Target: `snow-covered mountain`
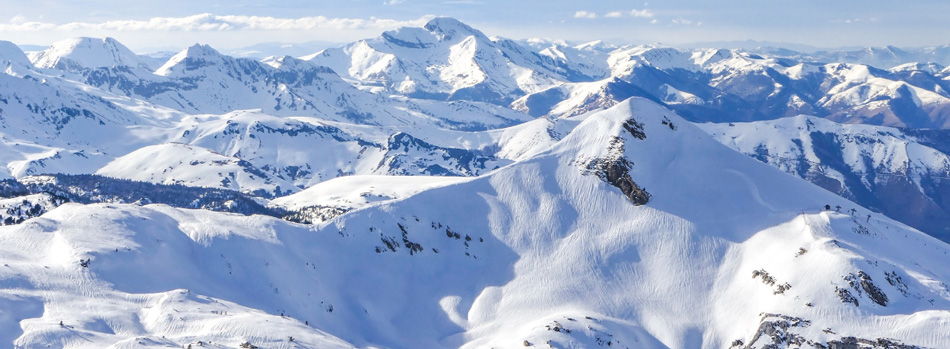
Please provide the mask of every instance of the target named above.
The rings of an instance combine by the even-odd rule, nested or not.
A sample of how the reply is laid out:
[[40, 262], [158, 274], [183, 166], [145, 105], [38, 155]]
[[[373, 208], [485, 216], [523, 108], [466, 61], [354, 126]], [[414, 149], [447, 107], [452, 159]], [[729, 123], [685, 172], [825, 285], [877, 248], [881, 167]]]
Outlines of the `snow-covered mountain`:
[[946, 241], [950, 240], [950, 205], [944, 200], [950, 192], [950, 157], [947, 145], [950, 134], [944, 131], [916, 131], [864, 125], [843, 125], [815, 117], [799, 116], [769, 121], [746, 123], [714, 124], [710, 123], [698, 125], [722, 143], [737, 150], [856, 202], [872, 210], [881, 212]]
[[477, 102], [459, 101], [464, 108], [452, 104], [397, 99], [361, 91], [344, 82], [333, 70], [289, 57], [273, 57], [262, 61], [226, 56], [206, 45], [195, 45], [180, 52], [156, 69], [151, 68], [124, 46], [112, 39], [78, 38], [57, 43], [33, 59], [37, 67], [51, 70], [49, 76], [63, 71], [66, 79], [99, 88], [117, 94], [188, 113], [223, 113], [243, 109], [260, 109], [270, 114], [315, 116], [326, 119], [380, 125], [407, 125], [430, 124], [460, 129], [481, 129], [512, 125], [528, 120], [527, 116], [510, 110]]
[[803, 53], [786, 50], [785, 52], [775, 52], [775, 54], [795, 59], [829, 63], [833, 62], [863, 64], [886, 69], [913, 62], [931, 62], [946, 66], [950, 64], [950, 46], [946, 45], [911, 48], [900, 48], [892, 46], [876, 47], [865, 47], [857, 49], [851, 49], [813, 52], [814, 53]]
[[[656, 100], [693, 121], [759, 120], [808, 113], [847, 123], [879, 123], [913, 127], [938, 126], [947, 122], [945, 69], [937, 64], [907, 64], [884, 70], [859, 64], [801, 62], [780, 55], [769, 56], [738, 50], [681, 50], [654, 45], [613, 47], [596, 42], [579, 45], [540, 40], [522, 42], [490, 37], [458, 21], [439, 17], [422, 28], [405, 28], [341, 48], [328, 50], [304, 60], [283, 56], [260, 61], [226, 56], [208, 46], [195, 45], [176, 54], [154, 71], [140, 64], [142, 60], [115, 40], [83, 38], [59, 42], [33, 59], [40, 68], [30, 67], [19, 49], [6, 44], [3, 57], [11, 65], [3, 79], [9, 81], [6, 96], [14, 96], [17, 105], [4, 108], [11, 131], [4, 134], [7, 178], [50, 173], [100, 173], [121, 178], [239, 190], [269, 196], [294, 192], [333, 178], [349, 175], [423, 175], [476, 176], [507, 165], [559, 139], [577, 123], [569, 118], [609, 108], [632, 96]], [[435, 81], [443, 93], [472, 87], [428, 68], [467, 70], [458, 58], [469, 44], [475, 46], [469, 67], [485, 76], [478, 86], [503, 86], [514, 71], [554, 77], [531, 93], [522, 86], [504, 93], [516, 100], [506, 106], [480, 102], [478, 97], [458, 95], [459, 101], [444, 101], [392, 88], [371, 88], [369, 68], [384, 56], [402, 63], [377, 71]], [[184, 161], [203, 153], [224, 156], [216, 161]], [[935, 234], [909, 215], [901, 220]], [[334, 70], [314, 63], [325, 64], [347, 72], [341, 79]], [[357, 52], [363, 46], [380, 55]], [[88, 134], [111, 134], [92, 139]]]
[[7, 41], [0, 41], [0, 65], [6, 66], [13, 65], [24, 67], [31, 65], [31, 62], [24, 52], [14, 43]]
[[56, 42], [47, 49], [34, 57], [32, 62], [36, 67], [76, 72], [88, 68], [111, 67], [121, 66], [142, 68], [147, 69], [151, 68], [147, 63], [142, 61], [137, 55], [113, 38], [100, 39], [96, 38], [80, 37]]
[[[400, 199], [373, 203], [316, 226], [298, 225], [263, 216], [246, 216], [173, 208], [165, 205], [67, 204], [20, 224], [1, 228], [0, 339], [21, 346], [49, 345], [72, 347], [198, 347], [493, 347], [755, 347], [805, 345], [943, 347], [950, 339], [944, 329], [950, 321], [946, 244], [877, 214], [865, 221], [866, 209], [725, 147], [671, 111], [645, 99], [632, 99], [603, 112], [587, 115], [571, 133], [545, 151], [481, 177], [408, 194]], [[859, 217], [820, 209], [826, 204], [857, 208]]]
[[[624, 89], [627, 93], [619, 96], [640, 95], [663, 101], [692, 121], [753, 121], [805, 114], [826, 117], [840, 122], [909, 127], [947, 128], [949, 118], [946, 110], [950, 97], [942, 66], [934, 64], [905, 64], [889, 70], [878, 69], [867, 65], [839, 63], [822, 63], [749, 53], [739, 50], [699, 50], [687, 51], [655, 46], [637, 46], [613, 50], [608, 60], [614, 79], [620, 79], [634, 86]], [[549, 116], [571, 115], [584, 108], [586, 100], [567, 93], [554, 93], [548, 90], [530, 94], [513, 104], [514, 108], [523, 109], [523, 100], [545, 100], [547, 105], [560, 104], [560, 108], [551, 109]], [[555, 88], [559, 90], [584, 90], [587, 83], [571, 83]]]
[[[378, 87], [388, 92], [420, 98], [484, 101], [505, 104], [527, 93], [533, 93], [564, 82], [593, 80], [603, 74], [595, 63], [585, 64], [586, 56], [579, 54], [579, 50], [560, 50], [550, 48], [542, 53], [508, 39], [489, 37], [477, 30], [452, 18], [435, 18], [421, 28], [405, 28], [385, 32], [379, 38], [358, 41], [340, 48], [327, 49], [303, 58], [317, 64], [327, 66], [358, 81], [361, 85]], [[580, 62], [571, 58], [584, 57]], [[562, 51], [570, 52], [566, 56]]]

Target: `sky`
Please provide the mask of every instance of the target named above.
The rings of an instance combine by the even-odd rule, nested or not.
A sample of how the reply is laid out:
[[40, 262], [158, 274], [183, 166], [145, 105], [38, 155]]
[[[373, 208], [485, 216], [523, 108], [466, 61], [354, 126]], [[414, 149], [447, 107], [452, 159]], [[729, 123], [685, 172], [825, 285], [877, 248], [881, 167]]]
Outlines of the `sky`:
[[772, 0], [673, 0], [648, 2], [611, 0], [574, 1], [552, 0], [336, 0], [242, 0], [220, 1], [181, 0], [39, 0], [21, 1], [5, 0], [0, 9], [0, 40], [9, 40], [21, 45], [42, 45], [77, 36], [114, 37], [137, 52], [178, 49], [200, 42], [227, 50], [268, 42], [299, 43], [305, 42], [342, 43], [378, 36], [381, 32], [403, 26], [420, 26], [435, 16], [454, 17], [492, 36], [501, 36], [514, 39], [543, 38], [584, 42], [598, 39], [620, 44], [658, 43], [672, 45], [750, 40], [774, 43], [797, 44], [825, 48], [892, 45], [902, 47], [914, 47], [950, 44], [950, 22], [945, 19], [950, 10], [950, 1], [930, 0], [821, 0], [776, 1]]

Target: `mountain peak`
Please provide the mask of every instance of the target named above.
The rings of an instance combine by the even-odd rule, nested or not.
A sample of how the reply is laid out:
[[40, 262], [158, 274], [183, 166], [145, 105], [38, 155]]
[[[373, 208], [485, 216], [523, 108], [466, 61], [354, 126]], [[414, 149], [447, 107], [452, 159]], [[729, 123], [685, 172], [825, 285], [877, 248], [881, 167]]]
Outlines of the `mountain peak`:
[[222, 60], [225, 56], [213, 48], [209, 45], [204, 45], [196, 43], [173, 56], [162, 66], [155, 71], [155, 74], [167, 76], [171, 75], [174, 71], [179, 70], [178, 66], [183, 66], [182, 70], [193, 70], [209, 61], [213, 61]]
[[0, 40], [0, 61], [4, 61], [15, 64], [28, 66], [32, 64], [31, 63], [28, 58], [22, 50], [15, 44], [11, 42], [7, 41]]
[[423, 28], [433, 34], [439, 36], [442, 41], [447, 41], [457, 37], [471, 36], [486, 37], [483, 33], [466, 24], [456, 19], [448, 17], [437, 17], [426, 23]]
[[57, 42], [53, 44], [41, 54], [35, 57], [33, 64], [40, 68], [55, 69], [71, 71], [75, 71], [92, 68], [122, 66], [137, 67], [147, 67], [129, 48], [112, 38], [102, 38], [78, 37]]
[[209, 45], [197, 43], [187, 48], [180, 53], [184, 53], [185, 56], [190, 57], [211, 57], [222, 56], [222, 54], [213, 48]]

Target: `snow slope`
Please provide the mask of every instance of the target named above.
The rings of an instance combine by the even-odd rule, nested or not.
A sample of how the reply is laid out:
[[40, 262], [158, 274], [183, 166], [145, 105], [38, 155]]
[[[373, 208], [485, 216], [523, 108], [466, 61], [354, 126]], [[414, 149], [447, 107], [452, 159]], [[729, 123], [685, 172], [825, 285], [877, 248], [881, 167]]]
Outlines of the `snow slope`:
[[222, 155], [200, 147], [174, 143], [168, 143], [143, 147], [110, 162], [96, 171], [96, 174], [112, 177], [163, 184], [176, 184], [201, 187], [212, 187], [252, 193], [263, 196], [293, 192], [297, 189], [292, 183], [274, 177], [243, 160]]
[[[603, 112], [589, 114], [571, 133], [545, 151], [480, 177], [365, 206], [317, 226], [298, 225], [260, 216], [242, 216], [153, 205], [66, 205], [17, 226], [0, 228], [0, 300], [0, 337], [21, 346], [48, 344], [69, 347], [179, 347], [200, 342], [209, 347], [233, 347], [245, 342], [264, 347], [514, 347], [552, 345], [559, 347], [761, 347], [805, 342], [832, 345], [880, 338], [912, 345], [944, 348], [950, 341], [950, 298], [945, 262], [948, 245], [877, 214], [865, 220], [866, 210], [831, 193], [725, 147], [666, 108], [636, 97]], [[858, 208], [857, 216], [818, 210], [826, 204]]]

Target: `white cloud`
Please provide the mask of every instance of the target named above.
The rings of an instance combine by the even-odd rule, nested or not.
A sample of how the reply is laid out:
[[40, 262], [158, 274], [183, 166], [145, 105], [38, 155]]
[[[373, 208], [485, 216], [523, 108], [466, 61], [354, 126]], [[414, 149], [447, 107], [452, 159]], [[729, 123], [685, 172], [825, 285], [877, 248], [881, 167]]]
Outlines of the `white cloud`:
[[654, 17], [654, 13], [648, 9], [639, 10], [635, 9], [634, 9], [630, 11], [630, 15], [633, 17], [650, 18]]
[[597, 18], [597, 14], [592, 12], [584, 11], [576, 11], [573, 17], [576, 18], [594, 19]]
[[864, 22], [876, 22], [878, 18], [870, 18], [866, 18], [868, 19], [860, 18], [840, 19], [831, 21], [832, 23], [845, 24], [854, 24]]
[[401, 4], [405, 2], [405, 0], [384, 0], [383, 3], [385, 5], [396, 5]]
[[[648, 9], [635, 9], [627, 11], [614, 11], [608, 12], [603, 15], [604, 18], [621, 18], [625, 17], [644, 18], [650, 18], [654, 17], [654, 13]], [[574, 13], [574, 18], [578, 18], [593, 19], [598, 18], [598, 14], [593, 12], [585, 11], [578, 11]]]
[[684, 25], [688, 26], [693, 24], [694, 22], [691, 20], [682, 18], [679, 18], [671, 20], [671, 23], [677, 25]]
[[207, 13], [184, 17], [157, 17], [147, 20], [118, 20], [94, 23], [90, 22], [74, 22], [62, 24], [23, 21], [0, 25], [0, 32], [63, 31], [99, 30], [104, 31], [219, 31], [252, 30], [269, 31], [325, 29], [338, 30], [376, 29], [385, 30], [406, 26], [422, 26], [434, 16], [425, 16], [415, 20], [404, 21], [371, 17], [367, 19], [349, 18], [331, 18], [323, 16], [292, 18], [280, 18], [260, 16], [220, 16]]

